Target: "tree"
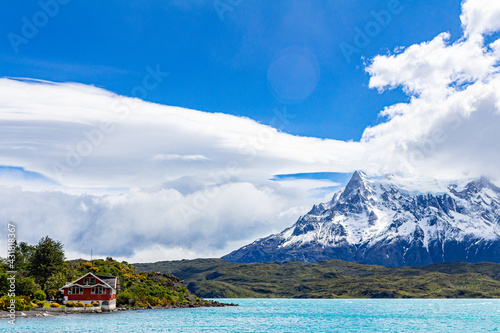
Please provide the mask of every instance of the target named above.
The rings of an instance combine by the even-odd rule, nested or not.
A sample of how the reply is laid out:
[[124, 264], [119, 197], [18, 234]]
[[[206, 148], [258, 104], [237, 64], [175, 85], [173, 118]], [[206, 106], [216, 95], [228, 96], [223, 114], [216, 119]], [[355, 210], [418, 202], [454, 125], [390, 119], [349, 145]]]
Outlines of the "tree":
[[30, 296], [30, 297], [35, 293], [38, 288], [33, 278], [29, 277], [23, 277], [19, 275], [17, 276], [16, 277], [16, 294], [21, 295]]
[[6, 273], [0, 273], [0, 295], [4, 295], [8, 293], [10, 288], [10, 282], [8, 279], [9, 275]]
[[40, 285], [44, 286], [48, 278], [54, 273], [63, 269], [65, 257], [64, 255], [63, 246], [61, 242], [53, 240], [47, 236], [42, 238], [36, 246], [30, 258], [31, 275], [35, 277]]
[[16, 241], [15, 246], [15, 253], [14, 251], [15, 259], [15, 270], [20, 271], [25, 271], [30, 269], [29, 264], [30, 266], [30, 260], [35, 250], [35, 246], [30, 245], [25, 242], [21, 242], [19, 245]]
[[50, 297], [52, 297], [56, 295], [58, 290], [65, 285], [67, 281], [66, 279], [66, 275], [62, 272], [56, 272], [48, 278], [43, 288], [46, 294]]

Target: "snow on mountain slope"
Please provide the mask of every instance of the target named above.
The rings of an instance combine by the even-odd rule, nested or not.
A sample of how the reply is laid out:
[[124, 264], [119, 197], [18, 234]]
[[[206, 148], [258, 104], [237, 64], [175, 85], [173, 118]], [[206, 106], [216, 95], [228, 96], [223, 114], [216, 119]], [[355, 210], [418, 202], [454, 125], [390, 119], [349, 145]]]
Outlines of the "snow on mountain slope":
[[305, 262], [312, 262], [329, 259], [355, 260], [361, 263], [395, 266], [420, 265], [451, 261], [489, 261], [500, 262], [500, 189], [485, 178], [465, 182], [431, 181], [407, 180], [392, 175], [380, 179], [370, 178], [362, 172], [355, 172], [345, 188], [335, 193], [331, 201], [314, 206], [309, 213], [303, 216], [291, 227], [278, 234], [260, 239], [222, 258], [236, 262], [254, 262], [299, 260]]

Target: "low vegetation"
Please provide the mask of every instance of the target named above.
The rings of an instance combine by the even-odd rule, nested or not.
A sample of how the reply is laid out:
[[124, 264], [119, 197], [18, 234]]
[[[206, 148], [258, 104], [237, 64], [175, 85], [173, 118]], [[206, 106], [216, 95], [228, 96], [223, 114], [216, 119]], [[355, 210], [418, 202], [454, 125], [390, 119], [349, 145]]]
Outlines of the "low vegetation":
[[370, 265], [366, 265], [338, 260], [331, 260], [308, 264], [295, 261], [282, 263], [233, 263], [220, 259], [198, 259], [194, 260], [171, 261], [134, 265], [144, 271], [158, 271], [175, 275], [185, 280], [190, 291], [201, 297], [218, 298], [274, 297], [293, 298], [500, 298], [500, 264], [486, 262], [473, 264], [462, 262], [445, 263], [419, 267], [402, 267], [398, 268]]
[[[66, 261], [64, 257], [63, 246], [60, 242], [52, 240], [48, 236], [41, 239], [37, 245], [30, 245], [25, 243], [15, 244], [15, 256], [8, 259], [2, 259], [0, 263], [0, 309], [6, 310], [11, 298], [8, 294], [11, 287], [12, 275], [7, 271], [15, 271], [15, 302], [16, 310], [29, 310], [33, 307], [58, 307], [63, 306], [59, 289], [64, 286], [67, 282], [72, 281], [89, 272], [97, 274], [118, 276], [120, 280], [120, 290], [117, 296], [117, 306], [135, 308], [178, 307], [221, 306], [222, 304], [216, 302], [203, 300], [188, 291], [183, 282], [171, 274], [142, 272], [127, 262], [119, 262], [111, 258], [101, 259], [91, 261], [83, 260], [74, 260]], [[66, 307], [92, 307], [100, 304], [85, 304], [81, 302], [73, 303], [69, 302]]]
[[213, 304], [211, 302], [203, 300], [188, 291], [183, 282], [173, 275], [161, 273], [148, 273], [142, 272], [129, 263], [116, 261], [111, 258], [104, 260], [95, 260], [92, 262], [81, 260], [68, 261], [66, 264], [70, 275], [75, 278], [79, 277], [89, 270], [97, 274], [110, 275], [119, 277], [121, 290], [117, 296], [117, 305], [123, 307], [133, 307], [137, 308], [154, 307], [173, 307], [208, 306]]

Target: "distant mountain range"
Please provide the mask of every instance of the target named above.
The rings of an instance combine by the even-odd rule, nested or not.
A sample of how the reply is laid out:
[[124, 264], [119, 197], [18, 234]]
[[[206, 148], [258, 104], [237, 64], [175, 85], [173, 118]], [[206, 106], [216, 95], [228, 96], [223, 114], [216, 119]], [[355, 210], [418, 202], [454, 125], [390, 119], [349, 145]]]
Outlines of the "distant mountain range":
[[389, 266], [419, 266], [437, 263], [457, 261], [476, 262], [485, 261], [500, 262], [500, 189], [484, 177], [463, 184], [453, 183], [412, 181], [394, 176], [387, 176], [383, 178], [371, 178], [362, 172], [355, 172], [345, 188], [335, 193], [331, 201], [314, 206], [309, 213], [299, 218], [294, 225], [280, 233], [258, 240], [221, 258], [233, 262], [283, 262], [293, 260], [310, 263], [331, 259], [337, 259]]

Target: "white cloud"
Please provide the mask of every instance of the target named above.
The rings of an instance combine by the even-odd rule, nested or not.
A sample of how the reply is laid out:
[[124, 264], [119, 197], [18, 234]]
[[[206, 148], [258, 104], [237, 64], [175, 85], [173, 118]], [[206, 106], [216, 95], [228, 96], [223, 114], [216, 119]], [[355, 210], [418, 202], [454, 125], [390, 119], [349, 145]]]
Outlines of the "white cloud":
[[164, 155], [162, 154], [158, 154], [153, 157], [153, 160], [157, 161], [166, 160], [181, 160], [190, 161], [205, 160], [209, 160], [208, 158], [200, 154], [194, 155], [189, 155], [169, 154]]
[[124, 258], [141, 258], [153, 248], [160, 248], [166, 253], [174, 254], [174, 250], [182, 249], [192, 257], [210, 254], [224, 255], [230, 245], [247, 243], [249, 237], [262, 237], [271, 232], [277, 232], [284, 228], [306, 210], [312, 202], [299, 190], [283, 189], [272, 182], [259, 186], [245, 182], [235, 182], [183, 195], [173, 188], [155, 189], [131, 189], [124, 193], [101, 196], [87, 195], [73, 195], [55, 191], [45, 192], [24, 191], [19, 187], [12, 188], [0, 187], [0, 219], [4, 221], [14, 221], [17, 225], [18, 239], [31, 243], [35, 243], [46, 234], [63, 242], [69, 256], [83, 256], [89, 254], [91, 248], [96, 256], [110, 256]]
[[0, 165], [20, 166], [29, 171], [37, 172], [68, 187], [116, 187], [147, 186], [188, 175], [206, 174], [215, 170], [226, 170], [228, 163], [236, 162], [241, 170], [239, 177], [260, 173], [266, 176], [281, 173], [340, 170], [351, 171], [352, 166], [344, 162], [345, 158], [353, 159], [362, 148], [359, 144], [339, 141], [297, 137], [258, 123], [252, 120], [219, 113], [215, 114], [154, 104], [115, 95], [98, 88], [76, 84], [47, 84], [0, 79], [0, 129], [4, 135], [0, 145]]
[[[22, 188], [3, 188], [0, 216], [20, 223], [20, 237], [33, 243], [47, 233], [65, 243], [69, 254], [87, 253], [90, 245], [96, 254], [133, 257], [137, 251], [145, 254], [152, 245], [172, 249], [183, 248], [190, 253], [226, 253], [233, 249], [229, 247], [280, 230], [295, 220], [313, 201], [307, 196], [312, 182], [287, 182], [286, 187], [271, 179], [275, 174], [329, 171], [351, 171], [353, 161], [362, 149], [361, 144], [293, 136], [245, 118], [158, 105], [116, 95], [98, 88], [76, 84], [60, 84], [0, 79], [0, 129], [4, 135], [0, 141], [0, 165], [20, 167], [24, 169], [5, 169], [1, 184], [10, 186], [22, 184]], [[25, 176], [29, 172], [40, 176], [36, 184]]]
[[371, 76], [370, 87], [382, 90], [401, 87], [412, 97], [410, 102], [389, 106], [380, 115], [388, 117], [388, 121], [374, 127], [366, 129], [363, 135], [362, 142], [366, 149], [365, 161], [371, 171], [376, 173], [399, 172], [439, 177], [460, 177], [486, 175], [500, 180], [498, 145], [500, 138], [500, 74], [498, 65], [500, 61], [499, 39], [488, 44], [479, 34], [495, 32], [500, 28], [500, 24], [494, 19], [500, 16], [499, 2], [470, 0], [463, 3], [464, 12], [462, 19], [464, 26], [464, 37], [453, 43], [449, 43], [449, 34], [442, 33], [431, 41], [412, 46], [393, 55], [375, 57], [367, 70]]
[[407, 93], [417, 95], [428, 99], [433, 98], [443, 98], [455, 91], [454, 87], [477, 81], [486, 77], [493, 71], [498, 60], [495, 54], [487, 51], [480, 42], [469, 40], [460, 40], [450, 46], [448, 42], [450, 35], [446, 33], [442, 33], [431, 41], [409, 47], [402, 53], [390, 56], [377, 56], [367, 70], [371, 76], [370, 81], [370, 88], [393, 88], [402, 86]]
[[464, 30], [465, 36], [471, 38], [475, 38], [482, 35], [498, 31], [500, 28], [500, 2], [495, 0], [466, 0], [462, 5], [462, 12], [461, 19]]

